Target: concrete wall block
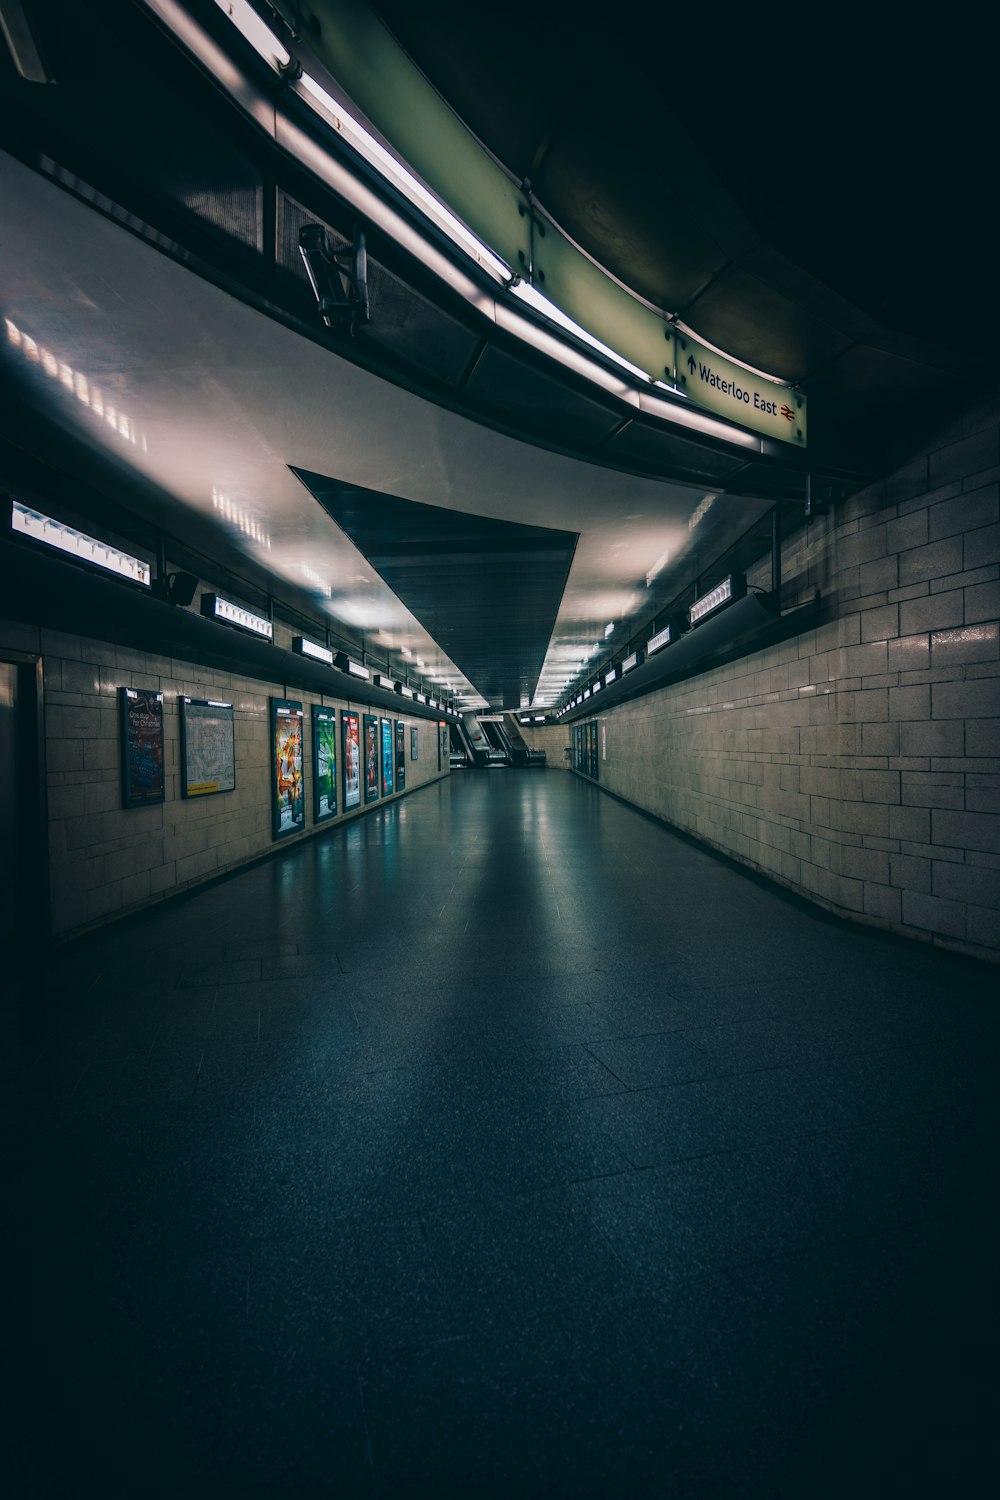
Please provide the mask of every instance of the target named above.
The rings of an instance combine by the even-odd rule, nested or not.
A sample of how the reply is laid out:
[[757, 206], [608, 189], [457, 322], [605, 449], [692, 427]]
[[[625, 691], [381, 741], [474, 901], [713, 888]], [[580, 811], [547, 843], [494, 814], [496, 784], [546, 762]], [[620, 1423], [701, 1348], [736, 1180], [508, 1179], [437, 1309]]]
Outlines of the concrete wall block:
[[965, 566], [974, 566], [979, 564], [967, 564], [963, 559], [963, 543], [961, 537], [950, 537], [902, 552], [899, 557], [899, 582], [903, 585], [926, 581], [947, 574], [957, 572]]
[[969, 681], [958, 681], [935, 683], [932, 687], [932, 708], [934, 719], [962, 718], [971, 719], [983, 719], [1000, 717], [1000, 678], [986, 678]]
[[934, 861], [932, 867], [932, 889], [935, 896], [995, 910], [1000, 910], [1000, 870], [983, 868], [943, 861]]
[[1000, 577], [1000, 564], [996, 563], [966, 570], [934, 580], [930, 584], [929, 593], [945, 592], [958, 588], [967, 589], [979, 584], [994, 582]]
[[900, 888], [926, 894], [932, 891], [932, 860], [928, 858], [918, 858], [904, 854], [891, 854], [890, 859], [890, 883]]
[[959, 626], [965, 622], [965, 591], [958, 589], [948, 592], [923, 596], [902, 602], [900, 606], [899, 626], [901, 635], [910, 635]]
[[925, 721], [930, 718], [931, 704], [931, 691], [930, 684], [901, 687], [889, 690], [888, 699], [888, 710], [890, 719], [896, 722], [907, 721]]
[[970, 773], [965, 776], [966, 790], [966, 798], [965, 805], [967, 810], [1000, 814], [1000, 775]]
[[983, 950], [983, 956], [994, 957], [1000, 948], [1000, 913], [993, 909], [970, 906], [967, 910], [967, 940], [975, 944]]
[[904, 773], [902, 778], [901, 799], [904, 804], [931, 808], [940, 807], [964, 809], [965, 805], [965, 779], [963, 775], [955, 773], [930, 772], [926, 773]]
[[931, 541], [994, 524], [1000, 519], [1000, 486], [996, 483], [990, 483], [933, 506], [929, 513], [929, 534], [927, 540]]
[[896, 756], [900, 749], [900, 729], [897, 724], [886, 722], [886, 723], [862, 724], [862, 746], [864, 754], [868, 756]]
[[902, 724], [900, 728], [900, 750], [903, 755], [916, 756], [962, 755], [964, 751], [964, 723], [960, 720], [919, 720]]
[[924, 545], [930, 540], [929, 529], [928, 510], [924, 508], [915, 510], [904, 516], [886, 524], [886, 545], [888, 553], [899, 553]]
[[957, 479], [962, 480], [968, 476], [990, 468], [1000, 462], [1000, 440], [997, 427], [993, 425], [984, 428], [959, 441], [943, 447], [929, 455], [928, 474], [931, 488]]
[[842, 677], [861, 677], [886, 673], [888, 669], [888, 660], [887, 643], [885, 638], [865, 644], [846, 648], [842, 653], [843, 663]]
[[860, 617], [861, 639], [863, 643], [887, 642], [890, 638], [898, 637], [899, 607], [896, 603], [863, 610]]
[[928, 633], [900, 636], [887, 642], [889, 671], [901, 672], [917, 670], [926, 670], [930, 665], [930, 637]]
[[859, 595], [863, 597], [888, 591], [898, 586], [898, 557], [894, 551], [885, 556], [860, 565], [856, 584]]
[[902, 895], [903, 921], [916, 928], [929, 932], [964, 938], [966, 933], [965, 908], [963, 904], [920, 893], [904, 891]]
[[944, 809], [935, 809], [932, 814], [932, 836], [934, 845], [946, 845], [959, 850], [979, 850], [992, 853], [1000, 852], [1000, 816], [981, 812], [963, 812]]
[[930, 810], [900, 805], [888, 807], [888, 836], [903, 841], [925, 845], [929, 845], [931, 841], [931, 815]]
[[866, 834], [884, 837], [890, 834], [890, 814], [898, 809], [887, 804], [872, 802], [846, 802], [841, 804], [830, 826], [840, 828], [847, 832]]
[[867, 916], [891, 924], [898, 924], [901, 920], [901, 891], [885, 885], [865, 882], [863, 911]]
[[1000, 617], [1000, 582], [990, 582], [966, 588], [964, 592], [965, 619], [966, 623], [994, 620]]
[[974, 530], [965, 532], [963, 536], [963, 566], [967, 571], [997, 564], [1000, 560], [1000, 524], [994, 524]]
[[[965, 739], [965, 755], [971, 757], [995, 759], [1000, 753], [1000, 718], [984, 718], [977, 720], [971, 720], [966, 724]], [[986, 770], [984, 766], [978, 766], [978, 770]]]
[[1000, 657], [1000, 623], [986, 621], [946, 631], [933, 632], [931, 636], [932, 661], [934, 665], [950, 666], [976, 662], [995, 661]]

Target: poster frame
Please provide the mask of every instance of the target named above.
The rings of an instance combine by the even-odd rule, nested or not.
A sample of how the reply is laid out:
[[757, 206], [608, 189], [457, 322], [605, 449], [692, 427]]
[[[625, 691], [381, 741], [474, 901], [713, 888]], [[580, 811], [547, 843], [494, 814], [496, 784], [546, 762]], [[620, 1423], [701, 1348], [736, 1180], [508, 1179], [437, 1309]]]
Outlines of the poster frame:
[[[359, 713], [353, 710], [346, 709], [341, 711], [341, 734], [343, 789], [343, 809], [345, 813], [362, 806], [362, 733]], [[348, 780], [350, 760], [349, 748], [350, 744], [350, 730], [353, 725], [355, 731], [354, 742], [357, 752], [357, 787], [352, 790]]]
[[[162, 692], [150, 689], [139, 689], [123, 686], [119, 688], [121, 785], [121, 805], [124, 810], [163, 804], [166, 800], [165, 742]], [[156, 705], [157, 724], [152, 728], [152, 743], [158, 747], [158, 756], [153, 756], [154, 765], [158, 758], [158, 794], [142, 795], [134, 790], [136, 778], [130, 777], [131, 752], [139, 754], [141, 745], [146, 743], [146, 735], [140, 742], [140, 732], [130, 709], [134, 699], [136, 709], [140, 702], [152, 700]]]
[[[270, 700], [270, 750], [271, 772], [272, 838], [276, 840], [286, 838], [305, 831], [305, 814], [304, 713], [302, 701], [272, 698]], [[281, 803], [282, 780], [279, 762], [277, 739], [279, 724], [287, 723], [291, 720], [298, 720], [298, 766], [299, 794], [297, 800], [293, 794], [291, 803], [292, 813], [291, 826], [282, 827], [283, 815]], [[299, 811], [297, 818], [295, 814], [296, 801]]]
[[[214, 700], [202, 700], [180, 693], [179, 698], [181, 796], [186, 799], [230, 793], [236, 789], [235, 738], [235, 724], [233, 704]], [[229, 750], [229, 762], [222, 770], [231, 770], [229, 784], [218, 785], [194, 781], [190, 774], [191, 767], [190, 763], [193, 718], [190, 714], [191, 708], [213, 708], [219, 711], [228, 730]]]
[[402, 720], [396, 719], [395, 724], [395, 788], [398, 794], [404, 792], [406, 783], [406, 726]]
[[362, 762], [364, 769], [363, 785], [365, 805], [378, 801], [380, 784], [379, 765], [380, 752], [379, 733], [379, 720], [377, 715], [363, 714]]
[[[336, 709], [313, 703], [311, 716], [312, 742], [313, 824], [323, 823], [338, 815], [338, 730]], [[322, 782], [320, 770], [320, 726], [332, 725], [332, 761], [330, 773], [329, 807], [327, 811], [322, 810]]]
[[383, 797], [391, 796], [395, 788], [394, 766], [395, 758], [395, 739], [391, 719], [380, 716], [379, 727], [379, 762], [380, 792]]
[[419, 758], [419, 726], [410, 725], [410, 761], [415, 763]]

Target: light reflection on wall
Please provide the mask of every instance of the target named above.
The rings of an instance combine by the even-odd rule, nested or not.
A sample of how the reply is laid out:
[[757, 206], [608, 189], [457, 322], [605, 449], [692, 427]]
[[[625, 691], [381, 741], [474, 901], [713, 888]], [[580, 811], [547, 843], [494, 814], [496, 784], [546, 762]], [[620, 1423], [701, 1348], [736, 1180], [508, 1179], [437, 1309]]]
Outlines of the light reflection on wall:
[[149, 450], [146, 436], [137, 429], [133, 420], [106, 398], [98, 385], [66, 362], [57, 358], [47, 347], [41, 345], [8, 317], [3, 317], [8, 344], [19, 351], [26, 361], [39, 367], [49, 379], [57, 381], [81, 403], [122, 438], [145, 453]]

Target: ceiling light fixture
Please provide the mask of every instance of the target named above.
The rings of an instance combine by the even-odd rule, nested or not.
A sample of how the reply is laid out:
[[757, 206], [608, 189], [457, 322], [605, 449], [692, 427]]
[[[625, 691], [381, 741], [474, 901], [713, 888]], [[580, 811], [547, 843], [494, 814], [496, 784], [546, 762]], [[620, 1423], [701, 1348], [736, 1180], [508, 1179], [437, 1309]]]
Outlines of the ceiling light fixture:
[[692, 626], [734, 601], [745, 596], [746, 592], [745, 576], [738, 574], [731, 574], [720, 582], [717, 586], [696, 600], [687, 613]]

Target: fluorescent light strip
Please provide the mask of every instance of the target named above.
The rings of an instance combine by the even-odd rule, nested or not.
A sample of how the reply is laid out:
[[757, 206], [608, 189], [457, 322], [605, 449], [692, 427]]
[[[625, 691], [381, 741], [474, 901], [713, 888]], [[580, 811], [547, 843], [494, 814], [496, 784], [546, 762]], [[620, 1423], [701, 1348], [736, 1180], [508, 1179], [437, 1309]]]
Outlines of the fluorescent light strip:
[[305, 657], [322, 662], [328, 665], [333, 665], [334, 653], [327, 648], [311, 641], [306, 638], [299, 636], [292, 639], [292, 650]]
[[260, 616], [245, 607], [216, 594], [207, 594], [202, 596], [202, 613], [218, 621], [235, 627], [261, 638], [273, 640], [273, 624], [269, 619]]
[[395, 680], [386, 676], [385, 674], [376, 674], [375, 681], [376, 686], [386, 691], [395, 692]]
[[638, 656], [636, 652], [633, 652], [622, 661], [620, 670], [623, 675], [638, 665]]
[[389, 183], [399, 191], [468, 255], [500, 283], [508, 284], [513, 274], [509, 267], [475, 237], [470, 230], [360, 124], [349, 112], [311, 77], [304, 72], [296, 85], [296, 91], [305, 95], [309, 103], [323, 115], [342, 138]]
[[648, 640], [646, 648], [647, 655], [650, 655], [669, 644], [673, 638], [672, 633], [672, 628], [668, 625]]
[[398, 689], [401, 695], [405, 698], [414, 699], [414, 690], [405, 684], [400, 684]]
[[215, 0], [218, 6], [257, 53], [277, 72], [288, 66], [291, 59], [288, 52], [252, 7], [247, 0]]
[[12, 504], [11, 523], [12, 530], [115, 575], [149, 588], [151, 582], [151, 569], [148, 563], [14, 500]]
[[618, 676], [616, 669], [612, 668], [607, 673], [604, 680], [606, 685], [608, 685], [616, 680]]
[[734, 580], [732, 574], [714, 588], [697, 600], [690, 608], [688, 612], [692, 625], [733, 598], [734, 588]]
[[648, 373], [632, 363], [591, 334], [562, 311], [536, 288], [522, 281], [509, 289], [513, 294], [558, 327], [574, 336], [625, 370], [636, 379], [647, 385], [651, 382]]

